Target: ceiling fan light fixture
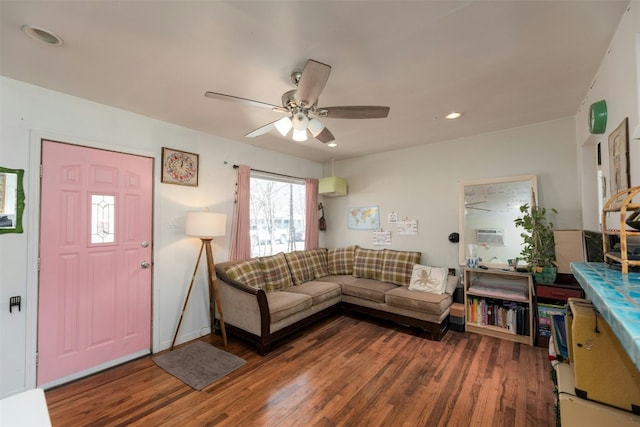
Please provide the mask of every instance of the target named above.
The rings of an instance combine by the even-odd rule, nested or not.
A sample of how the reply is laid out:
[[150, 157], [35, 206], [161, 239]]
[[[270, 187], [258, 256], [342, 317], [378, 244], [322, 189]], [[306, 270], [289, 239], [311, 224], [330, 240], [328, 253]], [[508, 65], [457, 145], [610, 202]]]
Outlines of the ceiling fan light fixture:
[[288, 117], [284, 117], [274, 123], [275, 126], [278, 131], [282, 136], [286, 136], [293, 126], [291, 119]]
[[292, 139], [296, 141], [302, 142], [307, 140], [307, 134], [306, 129], [302, 130], [296, 129], [294, 128]]
[[332, 148], [337, 147], [338, 144], [334, 142], [331, 142], [327, 144], [327, 146]]
[[310, 120], [308, 125], [308, 129], [314, 137], [316, 137], [321, 133], [325, 126], [318, 120], [314, 118]]
[[294, 130], [302, 131], [306, 131], [307, 128], [309, 124], [309, 120], [308, 118], [304, 113], [299, 111], [294, 114], [291, 120]]

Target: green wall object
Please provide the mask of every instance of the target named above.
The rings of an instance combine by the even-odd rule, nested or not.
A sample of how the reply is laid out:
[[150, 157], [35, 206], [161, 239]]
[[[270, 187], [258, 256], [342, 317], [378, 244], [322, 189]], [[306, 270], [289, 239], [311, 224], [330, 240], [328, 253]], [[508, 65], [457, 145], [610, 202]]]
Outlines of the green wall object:
[[592, 134], [602, 134], [605, 132], [607, 120], [607, 105], [605, 100], [601, 100], [592, 104], [590, 107], [589, 118], [589, 129]]

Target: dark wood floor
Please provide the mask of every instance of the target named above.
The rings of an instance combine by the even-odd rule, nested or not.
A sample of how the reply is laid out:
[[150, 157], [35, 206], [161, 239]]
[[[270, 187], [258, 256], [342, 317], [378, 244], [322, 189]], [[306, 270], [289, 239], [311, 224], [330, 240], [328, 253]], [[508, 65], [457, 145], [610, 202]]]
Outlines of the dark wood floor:
[[[198, 426], [537, 426], [554, 426], [552, 383], [549, 376], [549, 366], [544, 349], [479, 335], [449, 331], [441, 342], [429, 341], [416, 331], [364, 318], [334, 316], [317, 324], [263, 357], [242, 341], [230, 337], [229, 350], [247, 361], [244, 366], [201, 391], [195, 391], [155, 365], [149, 356], [45, 392], [53, 426], [154, 426], [161, 425]], [[222, 348], [221, 337], [207, 336], [202, 339]]]

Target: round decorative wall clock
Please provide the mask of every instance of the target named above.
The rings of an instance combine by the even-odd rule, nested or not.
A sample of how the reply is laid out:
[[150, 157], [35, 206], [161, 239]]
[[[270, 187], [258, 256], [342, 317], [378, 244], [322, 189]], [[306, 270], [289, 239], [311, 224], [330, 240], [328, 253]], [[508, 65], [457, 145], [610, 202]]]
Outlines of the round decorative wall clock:
[[602, 134], [605, 132], [607, 120], [607, 106], [605, 100], [602, 100], [591, 104], [589, 112], [589, 127], [590, 133], [595, 134]]
[[199, 156], [196, 154], [163, 147], [162, 152], [162, 182], [167, 183], [192, 186], [198, 186], [198, 166]]

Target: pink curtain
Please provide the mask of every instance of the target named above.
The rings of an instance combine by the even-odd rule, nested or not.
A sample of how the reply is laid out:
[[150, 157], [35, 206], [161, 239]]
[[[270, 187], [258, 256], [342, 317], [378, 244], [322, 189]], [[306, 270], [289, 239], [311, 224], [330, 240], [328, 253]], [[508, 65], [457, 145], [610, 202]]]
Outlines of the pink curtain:
[[251, 255], [250, 224], [250, 179], [251, 167], [244, 165], [238, 165], [236, 189], [236, 198], [233, 219], [230, 252], [230, 261], [250, 259]]
[[319, 179], [308, 178], [305, 180], [306, 184], [306, 207], [305, 230], [305, 249], [314, 249], [319, 247], [319, 232], [318, 187]]

